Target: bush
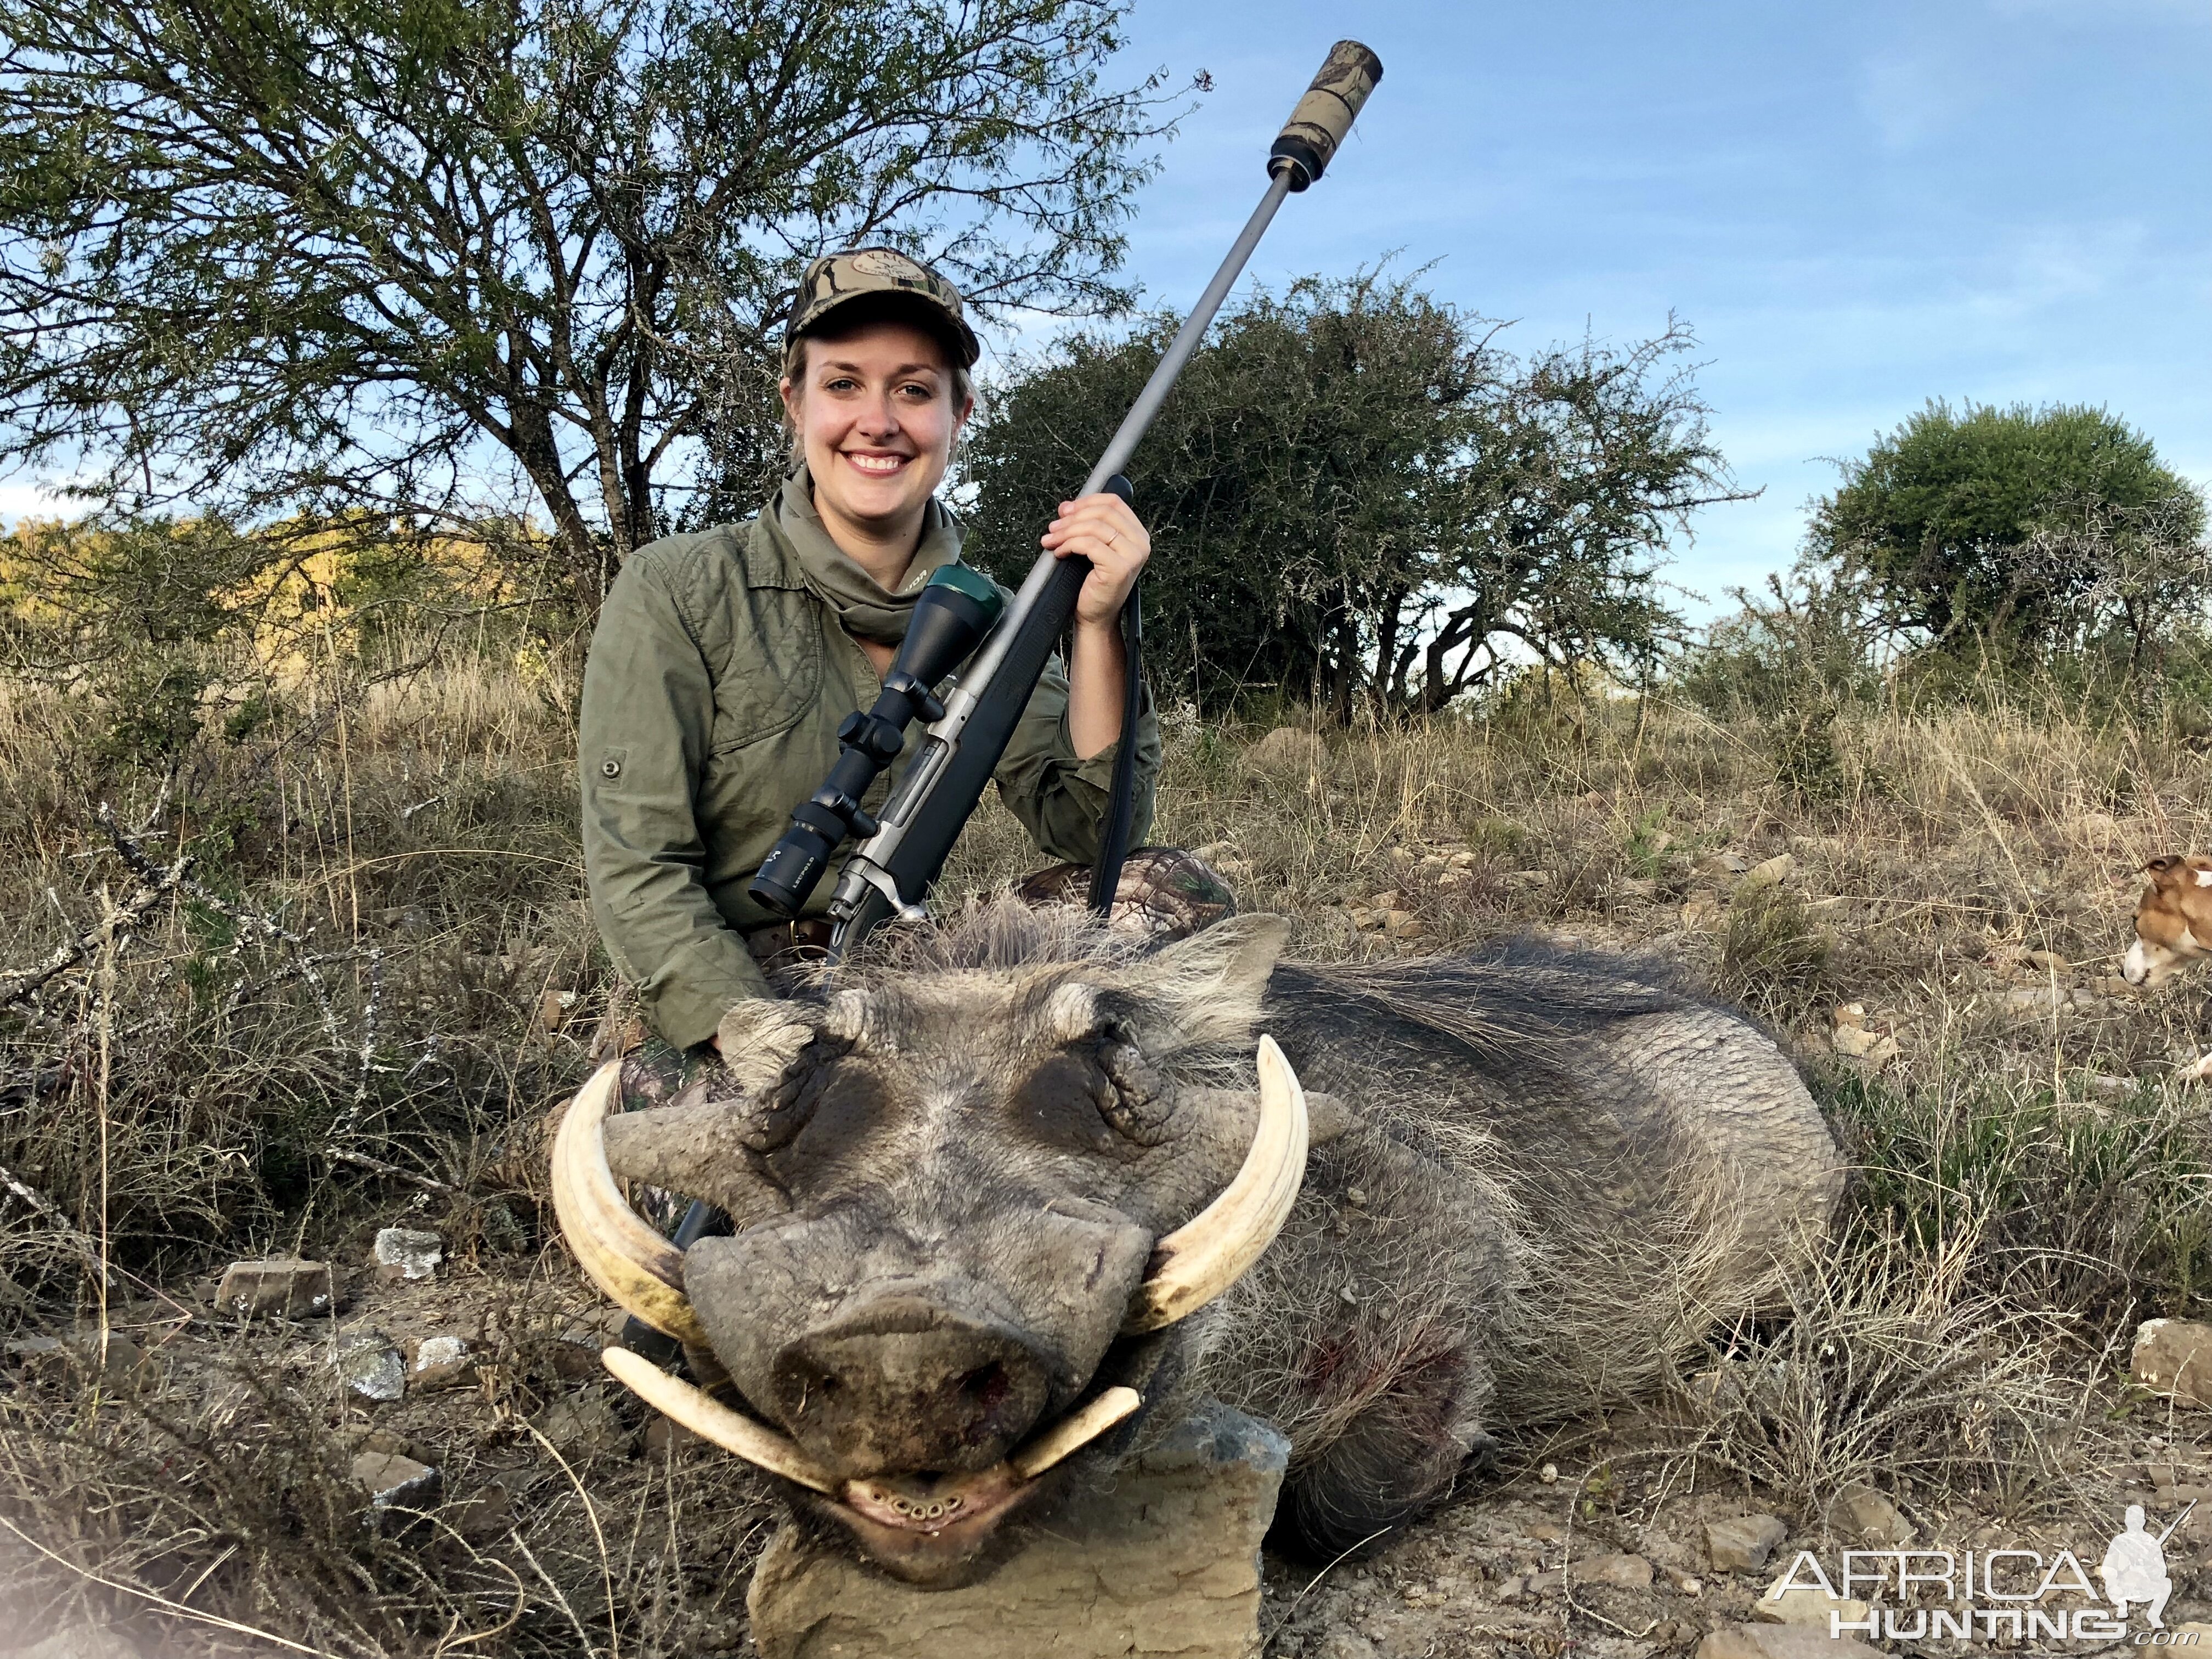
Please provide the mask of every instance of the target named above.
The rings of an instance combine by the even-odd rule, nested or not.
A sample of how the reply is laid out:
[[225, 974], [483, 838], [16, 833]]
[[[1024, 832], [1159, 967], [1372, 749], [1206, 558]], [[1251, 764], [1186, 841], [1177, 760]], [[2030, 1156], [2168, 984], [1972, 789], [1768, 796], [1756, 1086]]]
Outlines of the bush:
[[2156, 633], [2203, 613], [2212, 575], [2201, 544], [2206, 514], [2201, 494], [2158, 460], [2152, 441], [2105, 410], [2080, 406], [2004, 409], [1932, 402], [1845, 468], [1843, 485], [1817, 504], [1808, 542], [1814, 556], [1846, 581], [1863, 579], [1887, 623], [1953, 649], [1977, 641], [2033, 658], [2082, 647], [2110, 629], [2125, 632], [2141, 650]]

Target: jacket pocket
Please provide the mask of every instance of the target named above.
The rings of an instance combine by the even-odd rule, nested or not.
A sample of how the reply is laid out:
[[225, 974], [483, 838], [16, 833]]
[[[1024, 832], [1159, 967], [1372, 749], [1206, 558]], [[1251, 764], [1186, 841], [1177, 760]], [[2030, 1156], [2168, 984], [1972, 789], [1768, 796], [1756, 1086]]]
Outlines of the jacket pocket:
[[712, 752], [718, 757], [792, 729], [819, 698], [823, 675], [822, 624], [819, 603], [803, 589], [755, 588], [744, 593], [749, 627], [738, 630], [715, 680]]

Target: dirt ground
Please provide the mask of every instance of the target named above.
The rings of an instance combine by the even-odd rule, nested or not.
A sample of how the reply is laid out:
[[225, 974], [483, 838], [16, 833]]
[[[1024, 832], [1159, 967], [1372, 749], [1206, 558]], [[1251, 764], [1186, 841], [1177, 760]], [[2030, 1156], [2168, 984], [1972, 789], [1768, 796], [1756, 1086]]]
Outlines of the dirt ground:
[[[188, 1425], [199, 1443], [243, 1448], [269, 1433], [271, 1395], [305, 1403], [341, 1457], [399, 1455], [437, 1468], [438, 1488], [404, 1496], [434, 1519], [393, 1533], [390, 1547], [445, 1556], [586, 1538], [580, 1559], [617, 1558], [623, 1583], [660, 1582], [669, 1598], [630, 1638], [646, 1652], [753, 1655], [743, 1612], [750, 1565], [775, 1525], [775, 1505], [742, 1464], [665, 1423], [606, 1378], [596, 1358], [620, 1320], [551, 1252], [531, 1271], [450, 1264], [415, 1282], [362, 1263], [337, 1266], [338, 1310], [330, 1318], [240, 1320], [215, 1307], [213, 1277], [162, 1299], [112, 1308], [107, 1371], [97, 1373], [88, 1349], [34, 1338], [11, 1343], [7, 1371], [16, 1388], [56, 1395], [101, 1390]], [[1801, 1550], [1834, 1569], [1839, 1551], [1858, 1541], [1838, 1515], [1800, 1514], [1746, 1482], [1714, 1480], [1662, 1422], [1625, 1417], [1510, 1445], [1499, 1468], [1468, 1480], [1439, 1511], [1334, 1564], [1264, 1559], [1263, 1653], [1283, 1659], [1444, 1659], [1462, 1654], [1635, 1659], [1695, 1651], [1713, 1631], [1761, 1622], [1754, 1602]], [[2212, 1492], [2212, 1416], [2170, 1409], [2130, 1442], [2130, 1460], [2080, 1472], [2073, 1512], [2047, 1492], [1901, 1504], [1915, 1548], [2073, 1551], [2091, 1572], [2128, 1503], [2144, 1504], [2154, 1530]], [[465, 1343], [465, 1370], [441, 1385], [374, 1400], [343, 1382], [352, 1355], [388, 1345], [410, 1369], [422, 1341], [441, 1336]], [[2166, 1626], [2212, 1620], [2212, 1500], [2183, 1516], [2166, 1552], [2175, 1587]], [[1759, 1570], [1717, 1571], [1707, 1553], [1707, 1523], [1775, 1515], [1787, 1528]], [[2022, 1643], [2000, 1634], [1984, 1644], [1946, 1639], [1876, 1645], [1931, 1656], [1998, 1650], [2094, 1651], [2110, 1644]], [[160, 1618], [135, 1630], [137, 1653], [166, 1651], [149, 1633], [173, 1623]]]

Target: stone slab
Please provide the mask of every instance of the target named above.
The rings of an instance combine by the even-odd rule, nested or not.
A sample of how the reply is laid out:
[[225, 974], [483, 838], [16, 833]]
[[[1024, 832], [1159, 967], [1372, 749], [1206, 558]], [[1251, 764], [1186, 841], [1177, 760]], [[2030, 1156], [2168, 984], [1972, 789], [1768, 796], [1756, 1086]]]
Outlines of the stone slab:
[[929, 1592], [890, 1581], [787, 1526], [758, 1562], [749, 1601], [754, 1641], [763, 1659], [907, 1659], [949, 1655], [963, 1659], [1246, 1659], [1258, 1649], [1261, 1541], [1273, 1518], [1290, 1443], [1272, 1427], [1208, 1401], [1154, 1449], [1118, 1470], [1109, 1490], [1080, 1495], [1021, 1553], [979, 1584]]
[[234, 1261], [226, 1269], [217, 1293], [217, 1304], [223, 1311], [251, 1317], [270, 1316], [301, 1317], [329, 1314], [333, 1309], [332, 1282], [328, 1264], [294, 1257]]
[[2212, 1403], [2212, 1324], [2188, 1319], [2164, 1318], [2148, 1321], [2138, 1328], [2130, 1357], [2135, 1380], [2160, 1395], [2170, 1396], [2185, 1404], [2201, 1407]]

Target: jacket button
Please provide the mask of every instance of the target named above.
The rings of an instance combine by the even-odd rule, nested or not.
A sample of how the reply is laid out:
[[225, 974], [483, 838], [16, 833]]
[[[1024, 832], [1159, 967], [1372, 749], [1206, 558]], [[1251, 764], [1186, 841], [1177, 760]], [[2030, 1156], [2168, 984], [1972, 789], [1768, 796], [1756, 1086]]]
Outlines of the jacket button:
[[603, 762], [600, 769], [603, 776], [610, 780], [617, 779], [620, 775], [623, 769], [621, 761], [611, 758]]

